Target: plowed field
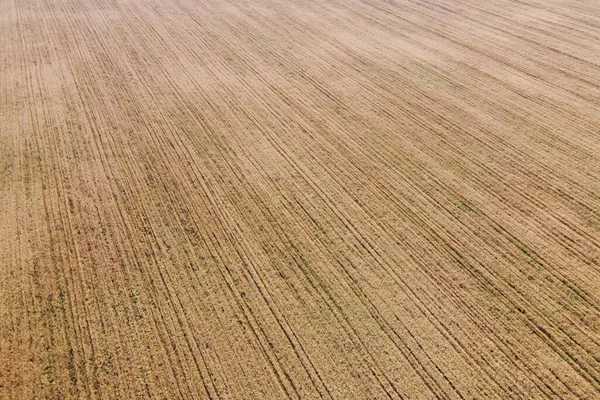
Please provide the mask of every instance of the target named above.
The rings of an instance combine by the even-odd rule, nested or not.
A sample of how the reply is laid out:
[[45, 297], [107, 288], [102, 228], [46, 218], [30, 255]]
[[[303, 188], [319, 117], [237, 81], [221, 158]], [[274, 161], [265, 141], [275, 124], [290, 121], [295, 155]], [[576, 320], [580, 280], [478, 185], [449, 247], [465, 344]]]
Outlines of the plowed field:
[[385, 399], [600, 398], [600, 2], [587, 0], [0, 0], [0, 399], [155, 399]]

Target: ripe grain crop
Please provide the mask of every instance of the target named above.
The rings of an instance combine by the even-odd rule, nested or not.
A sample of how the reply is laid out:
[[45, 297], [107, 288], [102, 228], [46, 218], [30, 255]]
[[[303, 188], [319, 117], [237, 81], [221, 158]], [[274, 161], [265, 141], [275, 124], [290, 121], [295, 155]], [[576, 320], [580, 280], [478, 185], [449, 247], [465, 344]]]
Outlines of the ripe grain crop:
[[60, 398], [345, 399], [600, 398], [600, 2], [585, 0], [0, 0], [0, 399]]

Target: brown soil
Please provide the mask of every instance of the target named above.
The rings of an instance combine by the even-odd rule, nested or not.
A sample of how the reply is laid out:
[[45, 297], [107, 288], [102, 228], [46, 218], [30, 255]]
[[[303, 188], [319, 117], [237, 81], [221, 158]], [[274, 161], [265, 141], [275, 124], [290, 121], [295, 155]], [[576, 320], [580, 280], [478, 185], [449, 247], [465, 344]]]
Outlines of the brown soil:
[[600, 398], [600, 2], [585, 0], [0, 0], [0, 399], [54, 398], [363, 399], [403, 398]]

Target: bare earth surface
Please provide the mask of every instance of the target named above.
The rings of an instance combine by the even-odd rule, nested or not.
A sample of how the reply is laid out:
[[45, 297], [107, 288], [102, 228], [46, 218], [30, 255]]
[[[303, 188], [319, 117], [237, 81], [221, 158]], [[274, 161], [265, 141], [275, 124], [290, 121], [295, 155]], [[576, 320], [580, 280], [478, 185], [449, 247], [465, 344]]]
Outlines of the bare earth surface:
[[260, 399], [509, 398], [600, 399], [600, 2], [587, 0], [0, 0], [0, 399], [135, 398]]

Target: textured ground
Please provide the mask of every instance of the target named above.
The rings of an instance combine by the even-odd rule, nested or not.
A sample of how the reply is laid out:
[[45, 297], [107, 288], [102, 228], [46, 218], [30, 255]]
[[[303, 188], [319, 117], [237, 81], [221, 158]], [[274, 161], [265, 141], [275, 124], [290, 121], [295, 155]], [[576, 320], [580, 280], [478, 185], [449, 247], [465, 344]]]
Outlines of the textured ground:
[[600, 2], [587, 0], [0, 0], [0, 399], [134, 398], [357, 399], [410, 398], [600, 398]]

